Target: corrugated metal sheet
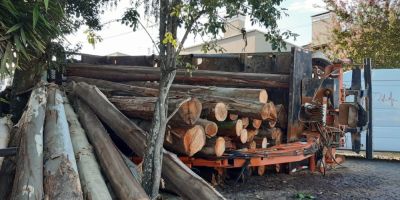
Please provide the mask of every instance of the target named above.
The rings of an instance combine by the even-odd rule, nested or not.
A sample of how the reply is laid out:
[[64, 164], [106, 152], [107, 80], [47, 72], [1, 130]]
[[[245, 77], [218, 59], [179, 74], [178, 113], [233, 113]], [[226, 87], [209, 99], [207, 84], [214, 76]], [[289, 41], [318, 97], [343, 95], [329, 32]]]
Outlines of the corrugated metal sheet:
[[[373, 147], [375, 151], [400, 151], [400, 69], [374, 69], [372, 72], [372, 81], [373, 103]], [[344, 83], [347, 89], [351, 84], [351, 72], [346, 72], [344, 75]], [[346, 134], [346, 149], [351, 149], [351, 145], [350, 134]], [[365, 132], [362, 135], [362, 149], [365, 150]]]

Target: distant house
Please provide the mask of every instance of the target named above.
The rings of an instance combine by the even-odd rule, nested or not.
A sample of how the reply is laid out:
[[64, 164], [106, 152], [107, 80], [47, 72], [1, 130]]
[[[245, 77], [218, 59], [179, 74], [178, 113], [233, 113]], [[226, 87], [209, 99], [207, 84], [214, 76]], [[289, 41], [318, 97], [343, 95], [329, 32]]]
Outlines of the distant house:
[[330, 41], [331, 39], [332, 30], [334, 22], [335, 16], [333, 12], [328, 11], [323, 13], [318, 14], [311, 16], [312, 24], [312, 39], [311, 44], [307, 45], [311, 50], [317, 50], [324, 49]]
[[114, 57], [126, 56], [130, 56], [130, 55], [119, 52], [116, 52], [112, 53], [105, 56]]
[[[217, 45], [225, 50], [224, 54], [225, 53], [252, 53], [273, 52], [277, 52], [277, 50], [273, 50], [271, 43], [265, 40], [265, 33], [259, 30], [251, 30], [246, 32], [247, 42], [247, 47], [245, 44], [241, 31], [245, 26], [245, 16], [239, 16], [231, 19], [227, 21], [227, 25], [225, 27], [226, 31], [223, 37], [217, 41]], [[189, 54], [200, 54], [204, 53], [202, 50], [204, 43], [184, 48], [181, 53], [182, 55]], [[290, 52], [292, 47], [296, 46], [286, 41], [286, 49], [281, 49], [282, 52]], [[216, 52], [212, 50], [206, 53], [212, 54], [216, 54], [221, 52]]]

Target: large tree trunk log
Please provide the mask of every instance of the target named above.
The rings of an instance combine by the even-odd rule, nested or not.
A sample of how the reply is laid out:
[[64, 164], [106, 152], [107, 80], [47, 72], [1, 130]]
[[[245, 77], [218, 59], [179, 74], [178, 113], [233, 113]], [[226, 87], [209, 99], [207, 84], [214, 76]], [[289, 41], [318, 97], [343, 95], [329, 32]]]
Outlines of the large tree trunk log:
[[[135, 117], [144, 119], [148, 120], [152, 119], [155, 109], [155, 103], [158, 99], [155, 97], [113, 97], [108, 99], [115, 104], [115, 106], [125, 114], [130, 117]], [[168, 108], [170, 114], [174, 114], [170, 121], [171, 124], [182, 124], [193, 125], [199, 118], [201, 113], [202, 107], [201, 103], [195, 98], [170, 98]], [[177, 113], [173, 113], [176, 109]]]
[[196, 154], [196, 156], [201, 156], [208, 157], [212, 156], [212, 157], [216, 156], [219, 157], [223, 155], [225, 151], [225, 139], [222, 137], [214, 137], [206, 140], [206, 144], [205, 145], [201, 150], [201, 151]]
[[156, 97], [158, 94], [158, 88], [149, 88], [137, 86], [135, 86], [119, 83], [104, 80], [81, 77], [70, 76], [69, 75], [68, 80], [78, 82], [85, 82], [88, 84], [95, 85], [100, 89], [107, 92], [107, 91], [119, 93], [123, 93], [138, 96], [151, 96]]
[[[0, 118], [0, 149], [5, 148], [7, 148], [10, 138], [10, 132], [12, 127], [12, 123], [9, 117], [4, 117]], [[0, 157], [0, 168], [1, 170], [2, 163], [4, 159], [4, 157]]]
[[196, 153], [202, 149], [205, 144], [206, 140], [206, 136], [203, 127], [199, 125], [196, 125], [190, 128], [174, 128], [167, 130], [165, 138], [164, 146], [169, 150], [178, 154], [192, 156]]
[[78, 114], [84, 128], [90, 140], [94, 147], [101, 165], [105, 173], [111, 184], [113, 190], [120, 200], [121, 199], [125, 200], [132, 199], [149, 199], [145, 192], [141, 186], [134, 178], [125, 163], [118, 150], [117, 150], [110, 137], [98, 118], [88, 106], [78, 100], [77, 99], [78, 107]]
[[[176, 83], [183, 82], [187, 84], [194, 84], [218, 86], [250, 87], [256, 87], [263, 88], [267, 87], [276, 88], [288, 88], [289, 76], [282, 74], [269, 74], [249, 73], [227, 72], [218, 71], [198, 70], [192, 72], [190, 77], [186, 71], [187, 70], [177, 70], [174, 82]], [[77, 76], [107, 80], [120, 82], [133, 81], [160, 81], [160, 70], [159, 68], [110, 65], [95, 65], [74, 63], [68, 65], [67, 70], [68, 76]]]
[[48, 88], [48, 92], [46, 114], [46, 119], [44, 131], [44, 184], [43, 182], [45, 198], [52, 199], [83, 199], [79, 176], [69, 131], [68, 124], [64, 110], [63, 99], [61, 93], [56, 85], [50, 85]]
[[18, 152], [15, 178], [14, 180], [12, 194], [12, 199], [43, 199], [43, 128], [47, 98], [46, 97], [46, 88], [42, 85], [38, 85], [38, 87], [32, 91], [30, 98], [27, 105], [27, 109], [21, 118], [18, 126], [21, 132], [21, 139]]
[[205, 133], [207, 137], [213, 137], [217, 134], [218, 130], [218, 127], [216, 123], [205, 119], [198, 119], [195, 124], [197, 125], [201, 125], [204, 129]]
[[[246, 100], [254, 101], [258, 101], [262, 103], [267, 103], [268, 99], [268, 92], [264, 89], [239, 88], [231, 88], [223, 87], [207, 86], [189, 85], [173, 84], [171, 87], [171, 91], [175, 91], [187, 93], [191, 95], [197, 96], [201, 95], [214, 96], [226, 97], [230, 98]], [[160, 84], [153, 82], [136, 82], [132, 81], [132, 82], [125, 83], [129, 85], [149, 88], [158, 88]]]
[[[143, 156], [146, 145], [145, 132], [127, 118], [110, 102], [107, 99], [96, 87], [90, 86], [84, 83], [78, 83], [75, 90], [76, 94], [87, 103], [93, 110], [119, 137], [125, 141], [134, 152], [140, 156]], [[222, 195], [180, 161], [174, 154], [164, 150], [163, 157], [163, 161], [162, 174], [169, 185], [183, 198], [199, 200], [208, 199], [224, 199]]]
[[239, 119], [240, 120], [233, 121], [217, 122], [218, 127], [218, 131], [217, 135], [223, 136], [238, 137], [241, 135], [241, 132], [243, 129], [242, 121]]
[[265, 103], [253, 102], [239, 101], [235, 101], [237, 102], [230, 102], [228, 103], [228, 107], [229, 113], [236, 114], [243, 117], [249, 117], [254, 119], [267, 120], [275, 119], [276, 122], [276, 111], [272, 102]]
[[93, 152], [92, 147], [89, 143], [85, 133], [76, 115], [71, 106], [67, 101], [65, 97], [65, 111], [69, 126], [70, 134], [77, 164], [79, 171], [79, 175], [84, 195], [84, 199], [97, 200], [110, 200], [112, 199], [100, 170], [100, 167]]
[[252, 119], [251, 128], [259, 129], [261, 126], [263, 121], [258, 119]]
[[257, 129], [247, 129], [247, 142], [249, 142], [253, 141], [255, 136], [258, 134], [259, 130]]

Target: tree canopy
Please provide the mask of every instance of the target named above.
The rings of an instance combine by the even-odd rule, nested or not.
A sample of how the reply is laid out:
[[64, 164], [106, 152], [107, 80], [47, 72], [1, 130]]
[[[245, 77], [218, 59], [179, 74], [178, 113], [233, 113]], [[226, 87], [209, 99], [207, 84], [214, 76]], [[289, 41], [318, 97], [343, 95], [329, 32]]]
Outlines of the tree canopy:
[[349, 1], [325, 0], [328, 9], [332, 11], [336, 14], [336, 23], [333, 30], [332, 41], [328, 46], [328, 54], [336, 58], [350, 58], [357, 63], [362, 63], [362, 59], [367, 57], [372, 58], [375, 67], [386, 68], [400, 67], [400, 39], [399, 35], [400, 31], [400, 0], [376, 0], [372, 1], [358, 0]]

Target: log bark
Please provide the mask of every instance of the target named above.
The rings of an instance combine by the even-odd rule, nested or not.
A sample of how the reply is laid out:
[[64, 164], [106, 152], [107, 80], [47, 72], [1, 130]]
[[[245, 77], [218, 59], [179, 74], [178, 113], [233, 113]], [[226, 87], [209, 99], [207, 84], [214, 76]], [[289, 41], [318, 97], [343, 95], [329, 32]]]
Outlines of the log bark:
[[[185, 85], [179, 84], [173, 84], [170, 89], [173, 93], [174, 91], [183, 92], [192, 95], [198, 96], [202, 95], [211, 96], [217, 96], [238, 99], [254, 101], [258, 101], [262, 103], [267, 103], [268, 99], [268, 92], [264, 89], [239, 88], [218, 87], [212, 86]], [[136, 82], [132, 81], [132, 82], [125, 83], [129, 85], [142, 87], [149, 88], [158, 88], [160, 84], [153, 82]]]
[[[84, 83], [78, 83], [75, 89], [75, 93], [85, 102], [90, 106], [93, 110], [120, 138], [124, 140], [135, 153], [140, 156], [143, 156], [146, 145], [145, 132], [132, 122], [125, 116], [110, 102], [107, 99], [96, 87], [90, 86]], [[162, 175], [166, 181], [174, 190], [178, 194], [184, 198], [197, 200], [208, 199], [225, 199], [222, 195], [180, 161], [174, 154], [164, 150], [163, 153], [163, 160]]]
[[13, 186], [12, 195], [12, 199], [43, 199], [43, 128], [47, 98], [46, 97], [46, 87], [40, 82], [36, 89], [33, 90], [27, 105], [27, 109], [19, 121], [18, 126], [21, 132], [21, 138], [17, 158], [16, 171]]
[[[135, 117], [150, 120], [152, 120], [155, 109], [156, 97], [131, 97], [133, 96], [125, 97], [119, 97], [115, 96], [108, 99], [115, 105], [115, 106], [125, 114], [130, 117]], [[195, 98], [170, 98], [168, 108], [170, 114], [174, 114], [170, 121], [170, 124], [182, 124], [193, 125], [200, 117], [201, 112], [202, 108], [200, 101]], [[176, 109], [177, 113], [173, 113]]]
[[206, 140], [206, 136], [203, 127], [199, 125], [196, 125], [190, 128], [172, 128], [167, 131], [165, 138], [164, 147], [169, 150], [178, 154], [192, 156], [201, 150], [205, 144]]
[[111, 184], [113, 190], [119, 199], [125, 199], [123, 200], [134, 199], [149, 199], [145, 192], [141, 186], [134, 178], [125, 163], [119, 152], [116, 148], [107, 132], [103, 126], [100, 121], [91, 109], [85, 104], [81, 101], [77, 100], [79, 118], [90, 140], [93, 145], [96, 152], [101, 165], [107, 177]]
[[218, 127], [218, 131], [217, 135], [224, 136], [236, 137], [240, 137], [241, 133], [241, 132], [243, 129], [242, 121], [239, 119], [240, 120], [233, 121], [217, 122]]
[[280, 105], [275, 105], [277, 114], [277, 122], [276, 126], [280, 127], [281, 128], [286, 128], [287, 126], [287, 112], [285, 108], [282, 104], [278, 104]]
[[43, 182], [45, 197], [47, 199], [83, 199], [79, 176], [71, 140], [63, 103], [63, 99], [61, 93], [58, 89], [57, 85], [51, 84], [48, 88], [48, 92], [44, 133], [44, 184]]
[[254, 141], [250, 141], [252, 142], [238, 143], [237, 145], [237, 149], [245, 150], [256, 149], [256, 142]]
[[[174, 83], [184, 82], [186, 84], [197, 84], [202, 85], [223, 86], [246, 87], [254, 87], [263, 88], [267, 87], [276, 88], [288, 88], [289, 80], [289, 76], [282, 74], [269, 74], [249, 73], [227, 72], [218, 71], [198, 70], [192, 72], [191, 76], [184, 70], [176, 70], [176, 75]], [[145, 67], [110, 65], [95, 65], [80, 63], [72, 63], [67, 66], [67, 76], [76, 76], [100, 79], [119, 82], [136, 81], [160, 81], [160, 69], [158, 68]]]
[[82, 127], [78, 119], [78, 117], [71, 106], [68, 102], [66, 98], [64, 102], [65, 111], [68, 123], [74, 152], [77, 163], [79, 174], [80, 179], [84, 196], [84, 199], [93, 200], [111, 200], [112, 198], [100, 170], [100, 167], [96, 159], [96, 157], [92, 149], [94, 148], [90, 145], [85, 132]]
[[249, 142], [253, 141], [255, 136], [258, 134], [259, 130], [257, 129], [247, 129], [247, 142]]
[[229, 119], [232, 121], [237, 120], [238, 119], [238, 115], [236, 114], [230, 113], [229, 115]]
[[205, 145], [196, 155], [196, 156], [205, 157], [215, 156], [219, 157], [223, 155], [225, 151], [225, 139], [222, 137], [214, 137], [206, 140], [206, 144]]
[[198, 119], [195, 124], [196, 125], [201, 125], [204, 129], [205, 133], [207, 137], [212, 137], [216, 136], [216, 135], [218, 131], [218, 127], [216, 123], [205, 119]]
[[269, 129], [261, 129], [258, 134], [258, 136], [264, 137], [268, 137], [267, 138], [271, 144], [276, 145], [281, 144], [282, 140], [282, 130], [279, 128], [271, 128]]
[[[243, 117], [249, 117], [254, 119], [267, 120], [276, 119], [276, 117], [274, 119], [274, 106], [272, 102], [265, 103], [253, 102], [239, 101], [235, 101], [237, 102], [229, 102], [227, 106], [228, 106], [229, 113], [236, 114]], [[276, 115], [276, 111], [275, 114]]]
[[[0, 118], [0, 149], [7, 148], [10, 140], [10, 132], [12, 127], [12, 123], [9, 117], [5, 116], [7, 117], [4, 117]], [[4, 159], [4, 157], [0, 157], [0, 168], [1, 170], [2, 163]]]

